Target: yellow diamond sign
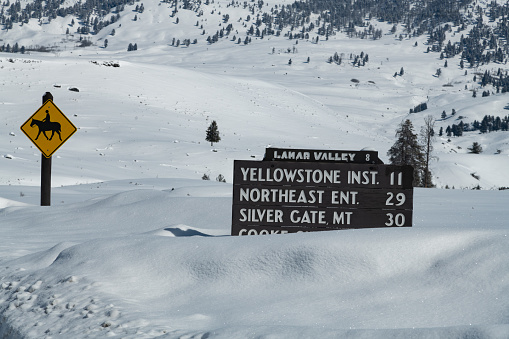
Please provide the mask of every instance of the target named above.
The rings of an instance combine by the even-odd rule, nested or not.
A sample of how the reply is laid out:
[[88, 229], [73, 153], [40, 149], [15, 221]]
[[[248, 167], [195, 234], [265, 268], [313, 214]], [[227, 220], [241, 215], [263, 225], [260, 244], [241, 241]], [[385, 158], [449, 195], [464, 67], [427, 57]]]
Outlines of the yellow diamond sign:
[[77, 129], [71, 122], [50, 99], [43, 104], [21, 127], [21, 129], [24, 133], [37, 147], [42, 153], [47, 158], [51, 157], [53, 153], [75, 133]]

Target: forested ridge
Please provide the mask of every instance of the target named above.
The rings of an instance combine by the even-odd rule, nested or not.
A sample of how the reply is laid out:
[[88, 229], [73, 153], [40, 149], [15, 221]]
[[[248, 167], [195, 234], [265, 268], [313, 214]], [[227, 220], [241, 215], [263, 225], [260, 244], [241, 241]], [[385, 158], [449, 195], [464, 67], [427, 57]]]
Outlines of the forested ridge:
[[[384, 34], [394, 34], [400, 39], [427, 35], [427, 51], [440, 53], [441, 58], [451, 58], [460, 54], [460, 67], [474, 67], [491, 63], [505, 63], [508, 58], [509, 50], [506, 44], [509, 34], [509, 5], [494, 2], [481, 6], [474, 0], [447, 1], [431, 0], [338, 0], [334, 1], [322, 0], [297, 1], [291, 4], [267, 6], [263, 0], [251, 1], [238, 1], [232, 0], [228, 7], [245, 8], [250, 14], [233, 23], [227, 10], [221, 16], [222, 27], [215, 32], [203, 32], [205, 42], [212, 43], [227, 38], [237, 43], [249, 44], [253, 37], [262, 38], [268, 35], [284, 36], [290, 39], [306, 39], [317, 42], [342, 32], [352, 38], [369, 39], [379, 39]], [[83, 0], [68, 6], [64, 0], [34, 0], [23, 6], [20, 1], [5, 0], [0, 7], [0, 24], [3, 30], [12, 30], [15, 25], [22, 26], [32, 20], [38, 20], [40, 24], [50, 22], [58, 17], [68, 17], [70, 22], [65, 34], [93, 35], [105, 28], [114, 33], [114, 24], [120, 17], [120, 13], [126, 11], [126, 6], [136, 6], [134, 12], [142, 14], [144, 10], [143, 2], [132, 0]], [[199, 19], [205, 10], [210, 10], [214, 4], [214, 0], [183, 0], [165, 0], [164, 4], [174, 9], [172, 17], [180, 10], [194, 11]], [[24, 46], [16, 46], [3, 43], [0, 49], [5, 52], [24, 52]], [[498, 78], [491, 77], [488, 82], [496, 86], [507, 87], [503, 78], [499, 75]], [[393, 28], [384, 32], [372, 24], [377, 21], [389, 23]], [[461, 36], [452, 42], [447, 37], [452, 32]], [[232, 39], [233, 31], [237, 33]]]

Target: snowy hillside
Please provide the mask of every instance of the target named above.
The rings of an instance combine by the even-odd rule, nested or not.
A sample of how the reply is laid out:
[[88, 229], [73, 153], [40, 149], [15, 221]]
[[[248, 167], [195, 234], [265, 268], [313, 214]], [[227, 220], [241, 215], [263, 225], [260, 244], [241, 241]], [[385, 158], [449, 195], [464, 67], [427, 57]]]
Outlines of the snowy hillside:
[[[405, 25], [378, 20], [365, 21], [383, 33], [380, 38], [349, 38], [346, 30], [322, 37], [317, 25], [308, 38], [289, 39], [288, 33], [299, 34], [303, 26], [264, 36], [245, 35], [260, 14], [293, 2], [283, 0], [232, 5], [232, 1], [214, 0], [185, 10], [183, 1], [175, 14], [175, 2], [131, 2], [101, 18], [116, 20], [94, 33], [77, 33], [85, 26], [76, 15], [34, 18], [0, 31], [0, 45], [26, 46], [25, 53], [0, 52], [0, 337], [5, 338], [451, 338], [507, 338], [509, 334], [507, 284], [509, 246], [505, 213], [509, 180], [509, 131], [464, 131], [462, 136], [446, 136], [447, 126], [481, 122], [485, 116], [508, 117], [507, 93], [498, 92], [494, 84], [481, 85], [487, 70], [501, 79], [507, 70], [504, 61], [462, 68], [460, 54], [442, 58], [438, 52], [428, 52], [428, 35], [406, 35]], [[394, 144], [397, 126], [410, 118], [417, 134], [429, 114], [435, 119], [436, 138], [431, 168], [436, 189], [415, 189], [413, 228], [363, 229], [287, 235], [231, 237], [233, 160], [262, 160], [266, 147], [348, 150], [372, 149], [388, 164], [387, 150]], [[79, 130], [54, 154], [52, 162], [52, 207], [39, 207], [40, 152], [19, 128], [41, 105], [41, 97], [50, 91], [57, 105]], [[446, 31], [446, 39], [455, 42], [476, 25], [473, 18], [460, 33], [457, 26]], [[218, 124], [221, 141], [211, 146], [204, 133], [213, 120]], [[230, 25], [230, 34], [210, 43], [206, 40]], [[484, 151], [477, 155], [467, 151], [477, 141]], [[408, 113], [422, 103], [428, 104], [424, 112]], [[498, 22], [485, 16], [484, 22], [495, 27]], [[66, 1], [59, 6], [70, 7], [81, 2]], [[214, 180], [223, 175], [227, 183]], [[131, 43], [137, 50], [126, 51]]]
[[[58, 153], [62, 173], [69, 173], [67, 166], [79, 167], [79, 179], [65, 175], [55, 176], [56, 184], [72, 184], [117, 178], [168, 176], [199, 178], [205, 173], [215, 177], [222, 173], [230, 183], [233, 158], [262, 157], [266, 146], [343, 149], [360, 149], [366, 147], [378, 150], [381, 158], [387, 161], [386, 152], [394, 142], [396, 126], [404, 119], [411, 119], [418, 134], [427, 114], [436, 118], [435, 130], [464, 122], [481, 121], [485, 115], [507, 117], [505, 93], [482, 97], [481, 92], [487, 89], [473, 81], [473, 75], [502, 66], [494, 63], [479, 69], [459, 69], [459, 56], [447, 59], [449, 67], [444, 68], [438, 53], [426, 53], [426, 36], [400, 40], [397, 34], [386, 34], [379, 40], [346, 38], [342, 33], [316, 43], [309, 39], [291, 40], [282, 36], [254, 37], [247, 46], [225, 38], [211, 45], [204, 40], [224, 23], [223, 16], [227, 13], [238, 37], [244, 36], [249, 9], [228, 6], [228, 2], [217, 1], [202, 7], [202, 14], [183, 9], [174, 15], [172, 4], [143, 2], [144, 12], [135, 12], [136, 3], [121, 12], [119, 20], [96, 34], [81, 36], [94, 42], [92, 46], [79, 48], [79, 35], [64, 34], [74, 17], [61, 17], [41, 25], [33, 18], [25, 25], [1, 32], [3, 43], [56, 47], [52, 53], [3, 54], [1, 61], [2, 110], [5, 132], [0, 137], [4, 146], [1, 183], [35, 183], [38, 179], [38, 166], [33, 162], [15, 171], [10, 167], [38, 154], [18, 128], [39, 106], [42, 94], [51, 91], [59, 108], [81, 129]], [[507, 164], [509, 151], [507, 132], [482, 133], [464, 132], [463, 137], [437, 137], [432, 168], [437, 187], [471, 188], [478, 186], [487, 189], [509, 186], [509, 180], [497, 169]], [[204, 131], [215, 119], [223, 136], [214, 155], [204, 140]], [[111, 164], [123, 172], [97, 175], [96, 163]], [[352, 65], [350, 56], [369, 55], [369, 61], [362, 67]], [[473, 142], [479, 142], [485, 151], [478, 155], [465, 154]], [[409, 115], [409, 110], [425, 101], [429, 110]], [[197, 41], [197, 44], [172, 46], [173, 39]], [[344, 60], [341, 65], [326, 62], [336, 52]], [[391, 26], [382, 22], [372, 23], [387, 33]], [[80, 163], [89, 156], [96, 160], [86, 167]], [[138, 50], [126, 52], [129, 43], [138, 44]], [[132, 130], [128, 139], [123, 141], [126, 130]], [[67, 91], [71, 87], [79, 88], [79, 93]], [[471, 97], [474, 89], [480, 93], [477, 98]], [[453, 30], [449, 37], [454, 40], [458, 38]], [[121, 67], [103, 66], [117, 62]], [[393, 76], [403, 68], [404, 75]], [[139, 137], [150, 132], [150, 139]], [[438, 68], [442, 70], [440, 77], [435, 76]], [[108, 39], [108, 46], [104, 49], [104, 39]], [[17, 173], [13, 178], [5, 173]]]

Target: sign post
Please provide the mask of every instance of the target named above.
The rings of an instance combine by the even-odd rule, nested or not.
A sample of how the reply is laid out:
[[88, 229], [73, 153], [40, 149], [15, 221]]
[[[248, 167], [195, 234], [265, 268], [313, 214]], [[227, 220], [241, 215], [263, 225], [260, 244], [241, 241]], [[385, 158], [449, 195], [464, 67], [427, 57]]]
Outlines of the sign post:
[[[234, 172], [232, 223], [231, 235], [275, 234], [359, 228], [398, 227], [412, 227], [413, 192], [413, 170], [411, 166], [401, 166], [385, 165], [379, 161], [376, 152], [335, 151], [329, 152], [306, 150], [286, 151], [273, 150], [265, 161], [234, 161]], [[317, 163], [313, 158], [322, 159]]]
[[53, 102], [53, 97], [50, 92], [46, 92], [42, 99], [43, 105], [20, 127], [23, 132], [34, 144], [41, 152], [41, 206], [50, 206], [51, 202], [51, 173], [52, 157], [53, 153], [78, 130]]
[[[51, 172], [52, 160], [51, 156], [46, 158], [42, 152], [41, 155], [41, 187], [40, 206], [51, 206]], [[49, 100], [53, 100], [53, 96], [50, 92], [46, 92], [42, 99], [42, 104]]]

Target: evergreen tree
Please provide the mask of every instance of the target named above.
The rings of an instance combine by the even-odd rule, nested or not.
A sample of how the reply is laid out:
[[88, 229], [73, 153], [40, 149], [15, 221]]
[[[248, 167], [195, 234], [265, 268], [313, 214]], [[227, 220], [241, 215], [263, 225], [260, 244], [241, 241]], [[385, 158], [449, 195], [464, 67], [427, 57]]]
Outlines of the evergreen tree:
[[414, 132], [413, 126], [411, 121], [408, 119], [402, 122], [396, 132], [396, 136], [397, 140], [387, 153], [390, 163], [394, 165], [409, 165], [413, 166], [414, 179], [413, 180], [413, 186], [417, 186], [422, 187], [424, 183], [424, 173], [423, 169], [424, 157], [423, 147], [418, 142], [417, 136]]
[[206, 141], [210, 142], [212, 147], [214, 142], [216, 143], [220, 141], [221, 139], [219, 133], [217, 124], [215, 120], [214, 119], [208, 128], [207, 127], [206, 134]]
[[482, 134], [483, 132], [483, 134], [488, 132], [489, 130], [488, 122], [486, 116], [485, 116], [480, 125], [479, 129]]
[[452, 134], [451, 127], [449, 126], [447, 126], [446, 130], [446, 134], [449, 138]]
[[469, 153], [480, 154], [482, 152], [482, 148], [480, 144], [477, 142], [473, 142], [472, 146], [466, 149], [470, 150], [469, 151]]

